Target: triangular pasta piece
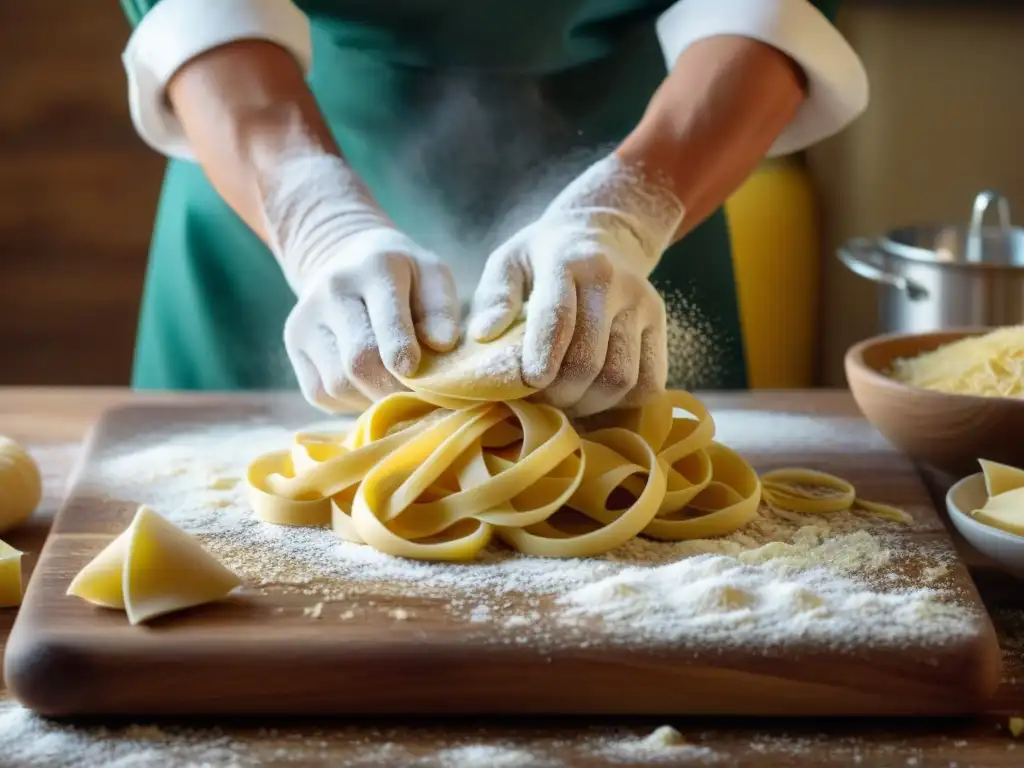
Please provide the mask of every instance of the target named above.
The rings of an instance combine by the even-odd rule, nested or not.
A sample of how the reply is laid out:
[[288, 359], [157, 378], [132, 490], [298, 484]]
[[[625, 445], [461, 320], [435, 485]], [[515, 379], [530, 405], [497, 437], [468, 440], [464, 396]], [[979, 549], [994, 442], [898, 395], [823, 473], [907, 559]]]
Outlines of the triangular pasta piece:
[[86, 601], [105, 608], [120, 609], [125, 608], [122, 584], [123, 580], [123, 567], [133, 528], [129, 527], [97, 554], [73, 579], [67, 590], [68, 595], [76, 596]]
[[1024, 488], [1019, 488], [991, 497], [982, 509], [972, 511], [972, 516], [981, 522], [1011, 533], [1024, 536]]
[[68, 594], [77, 596], [99, 606], [124, 609], [131, 624], [136, 625], [158, 616], [220, 599], [241, 583], [238, 577], [207, 552], [193, 536], [178, 528], [146, 506], [141, 506], [129, 527], [94, 558], [74, 579], [68, 589]]
[[22, 596], [21, 558], [23, 553], [0, 540], [0, 608], [9, 607], [15, 607], [21, 604]]
[[198, 540], [144, 505], [139, 510], [132, 526], [135, 530], [126, 558], [124, 576], [125, 607], [130, 623], [136, 624], [157, 616], [220, 599], [242, 583], [240, 579], [202, 548]]
[[1024, 487], [1024, 470], [1004, 464], [984, 459], [978, 459], [984, 475], [986, 488], [989, 497], [993, 497], [1003, 493]]
[[988, 498], [982, 509], [991, 511], [993, 510], [1004, 511], [1024, 508], [1024, 488], [1018, 488], [1013, 490], [1007, 491]]

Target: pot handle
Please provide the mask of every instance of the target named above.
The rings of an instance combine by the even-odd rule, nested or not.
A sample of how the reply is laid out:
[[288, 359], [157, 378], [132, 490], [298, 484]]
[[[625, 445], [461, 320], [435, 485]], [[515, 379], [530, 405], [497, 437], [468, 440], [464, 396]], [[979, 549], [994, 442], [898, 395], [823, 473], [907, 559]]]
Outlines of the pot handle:
[[873, 282], [890, 286], [906, 293], [911, 300], [927, 299], [928, 291], [918, 283], [907, 278], [887, 271], [879, 263], [879, 257], [872, 241], [863, 237], [857, 237], [848, 241], [837, 249], [838, 258], [854, 273]]
[[1003, 243], [1007, 244], [1012, 236], [1009, 202], [1001, 193], [993, 190], [983, 190], [976, 196], [973, 206], [971, 221], [966, 242], [965, 255], [966, 262], [977, 263], [986, 261], [985, 255], [985, 218], [990, 208], [995, 204], [998, 221], [999, 232], [1003, 239]]

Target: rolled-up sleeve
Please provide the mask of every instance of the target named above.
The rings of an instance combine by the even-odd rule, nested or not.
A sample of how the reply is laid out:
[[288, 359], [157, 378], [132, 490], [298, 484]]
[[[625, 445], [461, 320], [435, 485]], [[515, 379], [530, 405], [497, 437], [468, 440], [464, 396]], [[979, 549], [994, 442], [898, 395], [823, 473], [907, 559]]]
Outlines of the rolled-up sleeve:
[[177, 71], [190, 60], [207, 51], [238, 40], [265, 40], [281, 46], [290, 52], [307, 73], [311, 65], [312, 49], [308, 18], [289, 0], [122, 0], [121, 4], [134, 29], [122, 56], [127, 77], [130, 114], [137, 133], [150, 147], [168, 156], [193, 160], [193, 154], [179, 122], [170, 108], [165, 95], [166, 86]]
[[842, 130], [866, 109], [869, 99], [869, 86], [866, 72], [860, 58], [826, 15], [833, 15], [838, 4], [835, 0], [813, 3], [808, 0], [679, 0], [658, 18], [657, 33], [669, 69], [685, 50], [698, 41], [719, 35], [737, 35], [759, 40], [787, 54], [805, 73], [808, 84], [808, 95], [797, 114], [771, 148], [769, 156], [789, 154], [803, 149]]

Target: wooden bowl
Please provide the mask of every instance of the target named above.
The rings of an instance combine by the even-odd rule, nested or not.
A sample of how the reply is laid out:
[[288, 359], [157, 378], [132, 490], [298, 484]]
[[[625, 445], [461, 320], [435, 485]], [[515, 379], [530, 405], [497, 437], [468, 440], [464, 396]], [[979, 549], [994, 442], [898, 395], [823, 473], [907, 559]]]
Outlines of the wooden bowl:
[[993, 328], [967, 328], [922, 334], [893, 334], [870, 338], [851, 347], [845, 357], [845, 372], [852, 393], [861, 411], [874, 427], [894, 445], [914, 460], [961, 477], [978, 470], [977, 459], [984, 458], [1024, 468], [1024, 399], [972, 396], [946, 393], [914, 387], [899, 382], [886, 375], [896, 358], [915, 356], [956, 340], [989, 332]]

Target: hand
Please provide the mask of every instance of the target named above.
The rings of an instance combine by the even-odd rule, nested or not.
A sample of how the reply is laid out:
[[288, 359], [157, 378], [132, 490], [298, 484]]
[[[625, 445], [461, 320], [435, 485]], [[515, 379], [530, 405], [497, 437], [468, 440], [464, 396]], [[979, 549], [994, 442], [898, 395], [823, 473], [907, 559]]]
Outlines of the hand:
[[568, 186], [533, 224], [516, 234], [489, 257], [473, 301], [469, 332], [476, 340], [487, 341], [501, 335], [520, 315], [528, 294], [522, 367], [525, 384], [543, 390], [537, 397], [578, 417], [614, 408], [642, 405], [664, 390], [667, 374], [665, 304], [648, 278], [683, 220], [684, 208], [672, 193], [645, 176], [639, 168], [626, 166], [615, 154], [595, 164]]
[[326, 411], [348, 410], [363, 397], [374, 400], [405, 388], [394, 375], [412, 376], [421, 360], [420, 342], [437, 351], [450, 350], [457, 342], [459, 313], [451, 271], [437, 257], [397, 230], [377, 207], [344, 162], [338, 157], [326, 155], [291, 159], [276, 172], [276, 182], [266, 185], [265, 208], [268, 236], [298, 299], [283, 329], [286, 349], [306, 400]]

